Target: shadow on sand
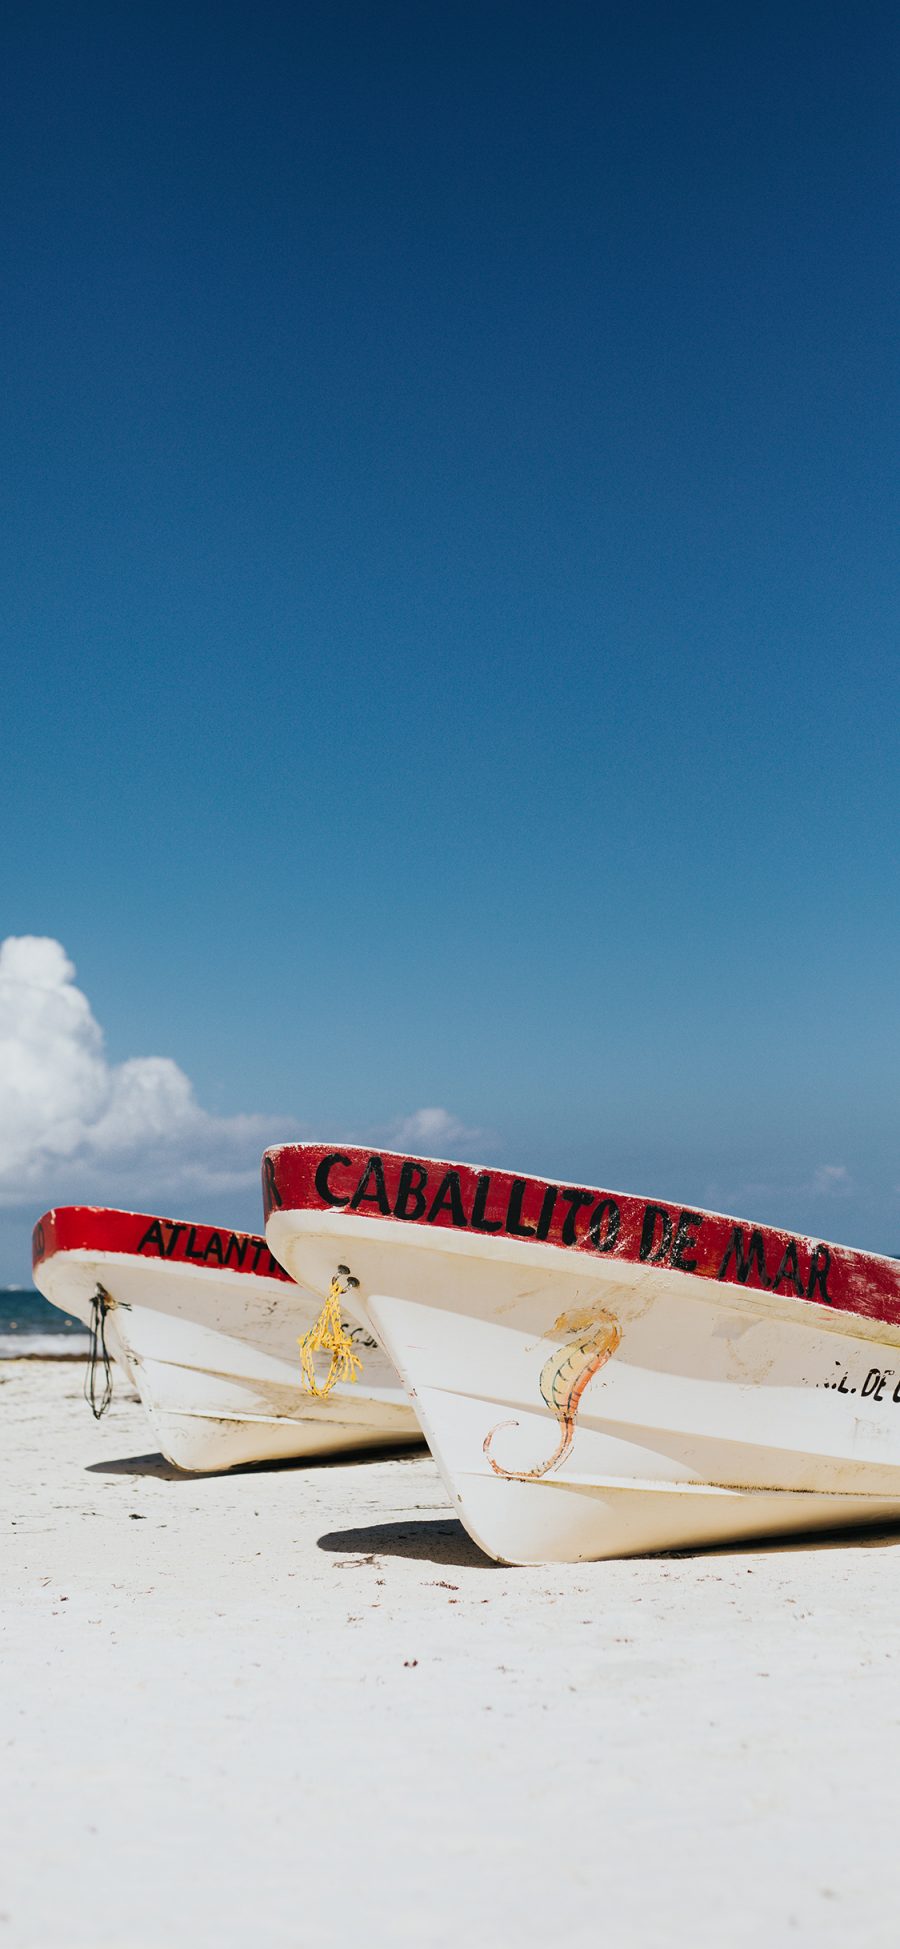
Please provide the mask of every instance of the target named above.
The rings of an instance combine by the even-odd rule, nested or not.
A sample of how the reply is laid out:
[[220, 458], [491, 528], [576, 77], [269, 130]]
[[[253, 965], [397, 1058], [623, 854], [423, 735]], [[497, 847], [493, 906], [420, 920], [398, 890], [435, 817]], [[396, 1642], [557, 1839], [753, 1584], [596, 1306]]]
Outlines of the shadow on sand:
[[[457, 1520], [449, 1517], [429, 1520], [410, 1519], [327, 1532], [318, 1539], [318, 1548], [327, 1553], [360, 1557], [391, 1556], [457, 1568], [494, 1569], [503, 1567], [480, 1551]], [[657, 1561], [682, 1561], [778, 1554], [800, 1554], [812, 1551], [891, 1548], [900, 1546], [900, 1519], [890, 1521], [735, 1540], [656, 1553]], [[152, 1478], [173, 1483], [189, 1483], [238, 1476], [325, 1468], [344, 1469], [379, 1461], [420, 1459], [427, 1451], [403, 1445], [393, 1448], [378, 1447], [348, 1455], [289, 1458], [236, 1466], [229, 1470], [193, 1472], [173, 1467], [159, 1452], [87, 1464], [86, 1473]], [[590, 1568], [589, 1561], [576, 1565], [581, 1571]]]
[[679, 1550], [674, 1549], [659, 1554], [669, 1560], [681, 1560], [750, 1555], [795, 1554], [817, 1551], [896, 1547], [900, 1544], [900, 1520], [893, 1522], [882, 1519], [876, 1524], [860, 1523], [819, 1530], [797, 1531], [756, 1538], [747, 1538]]
[[[459, 1522], [450, 1517], [432, 1521], [408, 1520], [329, 1532], [318, 1539], [318, 1549], [333, 1553], [344, 1553], [368, 1560], [381, 1556], [393, 1556], [458, 1568], [489, 1569], [511, 1568], [491, 1560], [472, 1542]], [[864, 1525], [746, 1540], [647, 1554], [623, 1561], [636, 1563], [655, 1560], [660, 1563], [773, 1554], [801, 1554], [813, 1551], [886, 1548], [900, 1545], [900, 1522], [875, 1526]], [[567, 1568], [604, 1573], [611, 1560], [583, 1560], [569, 1566], [558, 1562], [545, 1567], [562, 1574]]]
[[423, 1459], [427, 1452], [424, 1445], [404, 1443], [395, 1447], [377, 1446], [339, 1455], [292, 1456], [236, 1465], [228, 1469], [193, 1471], [175, 1467], [160, 1453], [124, 1457], [86, 1465], [86, 1472], [99, 1474], [150, 1477], [173, 1482], [190, 1482], [248, 1475], [327, 1468], [349, 1468], [374, 1462]]
[[460, 1523], [451, 1517], [427, 1521], [411, 1519], [329, 1532], [318, 1539], [318, 1548], [322, 1551], [368, 1559], [384, 1556], [399, 1557], [446, 1567], [494, 1570], [501, 1568], [471, 1541]]

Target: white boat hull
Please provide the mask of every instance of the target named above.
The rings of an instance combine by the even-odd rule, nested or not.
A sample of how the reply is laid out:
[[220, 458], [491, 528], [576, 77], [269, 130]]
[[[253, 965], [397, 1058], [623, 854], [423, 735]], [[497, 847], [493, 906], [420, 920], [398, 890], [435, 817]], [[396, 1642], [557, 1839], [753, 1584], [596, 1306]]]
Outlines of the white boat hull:
[[[58, 1245], [35, 1259], [34, 1282], [47, 1299], [91, 1326], [93, 1297], [101, 1286], [111, 1302], [105, 1324], [108, 1349], [137, 1389], [163, 1455], [179, 1469], [204, 1473], [249, 1463], [332, 1454], [421, 1440], [419, 1425], [389, 1360], [368, 1331], [356, 1323], [353, 1342], [362, 1356], [362, 1374], [355, 1384], [338, 1383], [325, 1398], [314, 1397], [302, 1387], [298, 1339], [313, 1326], [320, 1301], [272, 1268], [271, 1274], [217, 1264], [164, 1258], [153, 1237], [148, 1251], [103, 1248], [104, 1220], [131, 1220], [131, 1248], [155, 1225], [164, 1250], [175, 1227], [135, 1215], [96, 1212], [70, 1236], [92, 1235], [88, 1243]], [[192, 1239], [199, 1251], [210, 1238], [238, 1238], [254, 1252], [264, 1241], [183, 1225], [175, 1249]], [[65, 1212], [47, 1214], [40, 1227], [45, 1242]]]
[[[783, 1293], [623, 1255], [566, 1249], [536, 1237], [474, 1236], [469, 1225], [450, 1228], [316, 1203], [288, 1172], [266, 1228], [273, 1252], [292, 1273], [323, 1291], [340, 1260], [361, 1283], [348, 1298], [387, 1349], [414, 1403], [418, 1417], [467, 1531], [489, 1555], [514, 1563], [617, 1556], [900, 1516], [900, 1324], [834, 1307], [828, 1281], [840, 1281], [835, 1247], [813, 1299]], [[788, 1265], [822, 1271], [826, 1249], [803, 1240]], [[784, 1248], [783, 1235], [762, 1233], [763, 1269]], [[438, 1175], [444, 1167], [416, 1159], [416, 1167]]]

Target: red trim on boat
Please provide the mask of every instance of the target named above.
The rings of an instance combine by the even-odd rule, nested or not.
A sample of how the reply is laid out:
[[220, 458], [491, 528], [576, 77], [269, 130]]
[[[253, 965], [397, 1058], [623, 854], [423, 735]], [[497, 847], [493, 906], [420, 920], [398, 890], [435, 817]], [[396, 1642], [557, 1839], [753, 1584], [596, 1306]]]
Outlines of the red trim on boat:
[[213, 1270], [226, 1269], [293, 1282], [271, 1253], [263, 1237], [153, 1216], [110, 1209], [76, 1206], [55, 1208], [44, 1214], [34, 1228], [32, 1246], [34, 1267], [61, 1252], [77, 1250], [124, 1254]]
[[805, 1300], [892, 1324], [900, 1324], [900, 1262], [703, 1210], [493, 1170], [347, 1146], [296, 1144], [268, 1150], [263, 1157], [263, 1195], [266, 1218], [276, 1209], [337, 1210], [390, 1222], [538, 1242], [647, 1267], [672, 1269], [727, 1285]]

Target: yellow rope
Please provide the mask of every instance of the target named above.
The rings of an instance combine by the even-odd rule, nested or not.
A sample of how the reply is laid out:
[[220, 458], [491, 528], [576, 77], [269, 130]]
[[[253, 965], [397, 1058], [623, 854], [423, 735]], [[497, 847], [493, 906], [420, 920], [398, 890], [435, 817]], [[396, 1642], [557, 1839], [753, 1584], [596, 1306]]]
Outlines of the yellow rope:
[[[325, 1398], [338, 1381], [356, 1382], [362, 1363], [343, 1325], [340, 1304], [343, 1294], [339, 1279], [334, 1277], [320, 1314], [311, 1330], [299, 1340], [303, 1385], [309, 1393], [318, 1398]], [[330, 1352], [331, 1366], [321, 1386], [316, 1377], [313, 1356], [318, 1351]]]

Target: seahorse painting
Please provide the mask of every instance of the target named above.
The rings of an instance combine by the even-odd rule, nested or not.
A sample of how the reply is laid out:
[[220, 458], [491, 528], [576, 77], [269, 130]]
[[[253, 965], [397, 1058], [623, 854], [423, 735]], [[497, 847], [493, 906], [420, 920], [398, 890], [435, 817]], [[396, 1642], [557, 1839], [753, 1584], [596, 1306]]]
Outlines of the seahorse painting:
[[[581, 1400], [591, 1380], [609, 1360], [620, 1343], [621, 1331], [617, 1321], [608, 1313], [593, 1313], [594, 1330], [589, 1336], [568, 1344], [549, 1357], [542, 1368], [539, 1385], [544, 1401], [557, 1417], [560, 1433], [558, 1444], [548, 1459], [531, 1470], [517, 1471], [506, 1468], [491, 1455], [490, 1448], [495, 1436], [502, 1428], [520, 1425], [514, 1421], [497, 1423], [484, 1439], [483, 1451], [495, 1473], [507, 1479], [525, 1481], [538, 1480], [559, 1465], [571, 1449]], [[566, 1321], [564, 1316], [554, 1324], [565, 1331]], [[570, 1324], [583, 1325], [583, 1319]]]

